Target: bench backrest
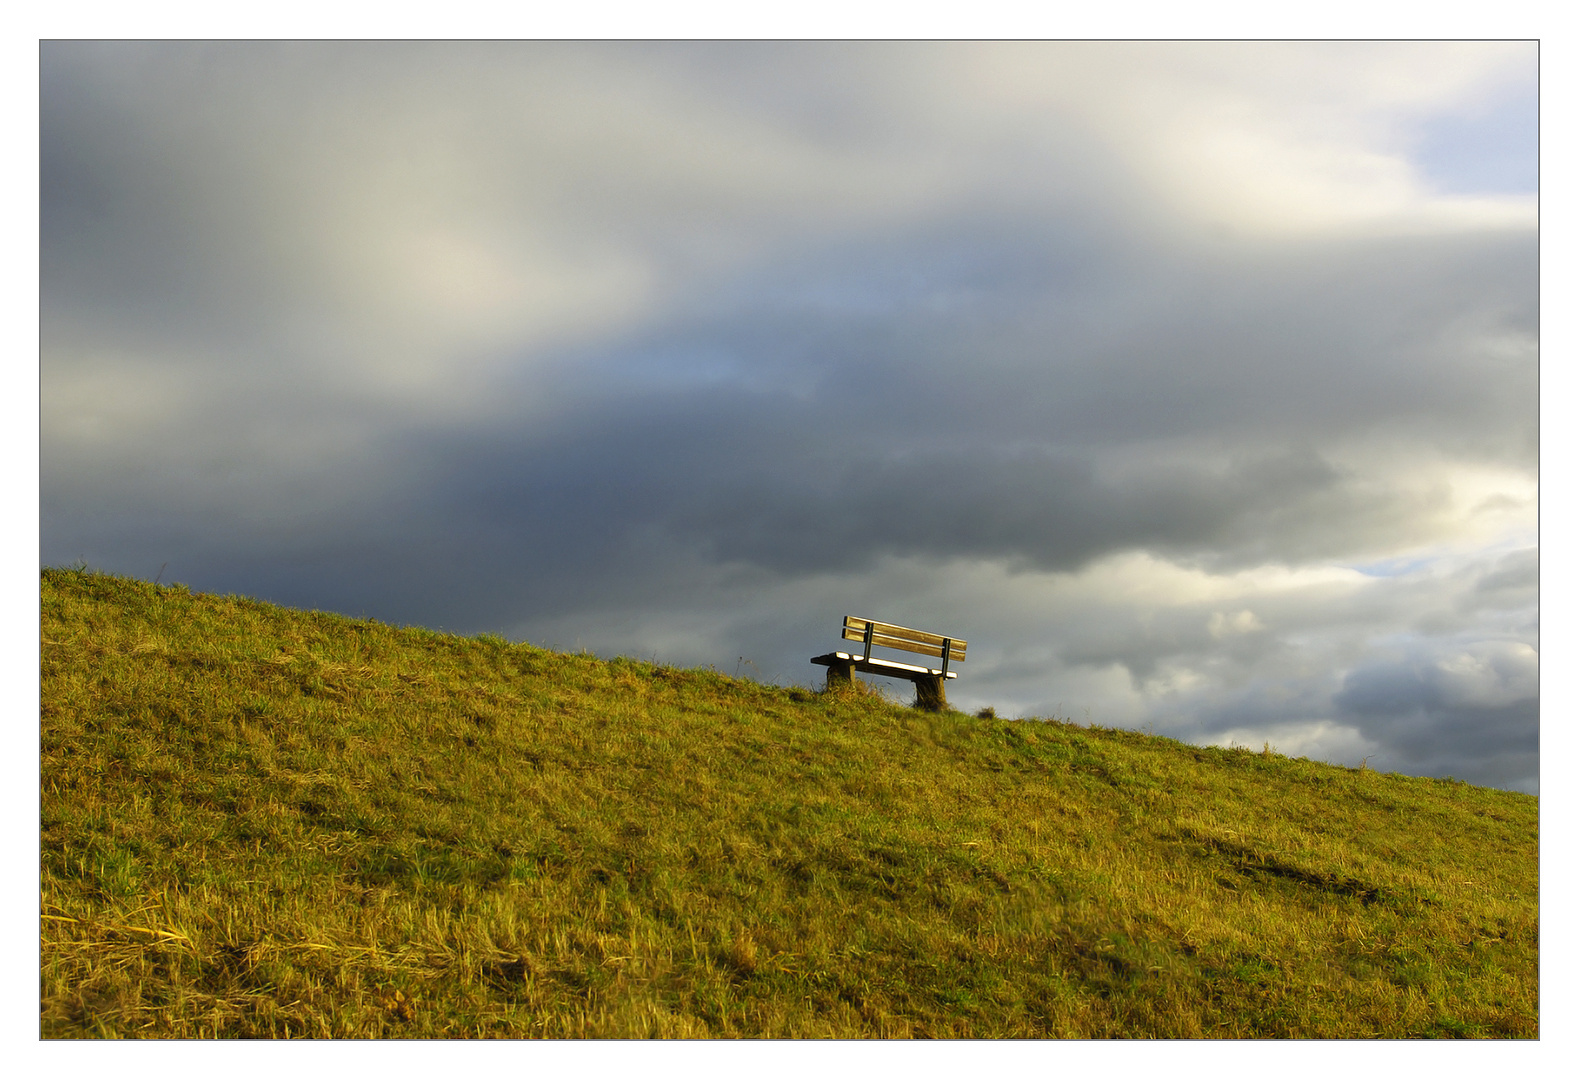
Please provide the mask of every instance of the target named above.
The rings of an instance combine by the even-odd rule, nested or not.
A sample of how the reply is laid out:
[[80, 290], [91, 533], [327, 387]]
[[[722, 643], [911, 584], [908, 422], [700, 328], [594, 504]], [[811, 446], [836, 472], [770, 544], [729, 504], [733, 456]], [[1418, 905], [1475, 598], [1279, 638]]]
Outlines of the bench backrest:
[[[879, 646], [943, 658], [945, 643], [949, 650], [945, 663], [962, 660], [965, 655], [967, 644], [965, 640], [943, 636], [886, 623], [846, 616], [844, 620], [842, 636], [845, 640], [862, 641], [868, 646]], [[869, 647], [864, 651], [870, 655]]]

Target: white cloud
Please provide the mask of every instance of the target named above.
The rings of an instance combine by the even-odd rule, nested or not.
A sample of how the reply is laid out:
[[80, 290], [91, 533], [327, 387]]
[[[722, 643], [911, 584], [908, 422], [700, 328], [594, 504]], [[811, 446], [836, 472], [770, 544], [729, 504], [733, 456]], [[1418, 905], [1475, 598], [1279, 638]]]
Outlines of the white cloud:
[[1228, 748], [1243, 747], [1258, 750], [1269, 746], [1272, 751], [1287, 757], [1301, 758], [1355, 766], [1375, 754], [1379, 748], [1377, 743], [1365, 737], [1359, 730], [1326, 720], [1317, 720], [1253, 727], [1239, 727], [1216, 733], [1206, 744]]
[[1249, 609], [1244, 609], [1230, 616], [1221, 611], [1214, 612], [1207, 624], [1208, 631], [1212, 637], [1219, 640], [1227, 636], [1252, 633], [1266, 630], [1265, 624]]
[[1461, 652], [1436, 660], [1429, 669], [1428, 679], [1444, 705], [1449, 707], [1485, 709], [1496, 708], [1535, 698], [1538, 692], [1538, 655], [1531, 645], [1521, 642], [1481, 642]]

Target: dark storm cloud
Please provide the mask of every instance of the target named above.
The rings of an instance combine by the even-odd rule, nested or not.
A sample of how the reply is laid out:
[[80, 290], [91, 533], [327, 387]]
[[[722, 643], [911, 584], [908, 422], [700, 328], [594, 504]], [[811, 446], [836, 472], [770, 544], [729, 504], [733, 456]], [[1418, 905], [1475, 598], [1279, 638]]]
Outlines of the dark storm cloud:
[[1536, 654], [1529, 646], [1514, 642], [1497, 642], [1436, 656], [1417, 656], [1386, 663], [1368, 665], [1350, 673], [1333, 703], [1378, 743], [1388, 761], [1419, 763], [1432, 773], [1465, 767], [1464, 779], [1503, 784], [1534, 774], [1539, 748]]
[[[938, 271], [907, 288], [882, 288], [916, 262], [899, 258], [868, 273], [861, 316], [771, 306], [623, 346], [601, 362], [578, 357], [576, 379], [608, 378], [603, 400], [545, 438], [515, 441], [508, 429], [468, 437], [429, 456], [449, 461], [455, 495], [444, 514], [498, 533], [560, 522], [567, 557], [602, 549], [597, 539], [655, 528], [702, 545], [714, 559], [752, 563], [781, 573], [868, 568], [879, 555], [1000, 559], [1050, 570], [1072, 570], [1107, 552], [1142, 548], [1220, 564], [1354, 555], [1416, 536], [1433, 521], [1434, 495], [1384, 486], [1354, 466], [1333, 464], [1322, 450], [1340, 440], [1413, 427], [1413, 435], [1454, 449], [1493, 429], [1499, 442], [1482, 453], [1527, 466], [1533, 442], [1530, 372], [1486, 372], [1456, 353], [1450, 338], [1462, 322], [1484, 323], [1488, 333], [1527, 333], [1530, 251], [1523, 242], [1506, 250], [1424, 245], [1409, 255], [1363, 251], [1347, 260], [1322, 253], [1343, 294], [1309, 307], [1308, 267], [1291, 282], [1268, 286], [1249, 265], [1196, 290], [1218, 293], [1232, 310], [1139, 315], [1130, 325], [1093, 326], [1048, 310], [1066, 304], [1059, 268], [1031, 262], [995, 268], [991, 287], [978, 286], [979, 265], [951, 280]], [[1415, 311], [1404, 333], [1396, 309], [1417, 293], [1430, 296], [1433, 311]], [[1109, 269], [1107, 283], [1146, 304], [1149, 280], [1126, 282]], [[926, 304], [936, 294], [982, 296], [937, 315]]]
[[[975, 46], [208, 45], [50, 43], [42, 67], [43, 555], [112, 569], [299, 604], [468, 631], [491, 629], [691, 662], [753, 660], [797, 681], [839, 609], [995, 632], [974, 646], [975, 693], [1033, 711], [1085, 700], [1104, 722], [1152, 723], [1194, 739], [1279, 725], [1334, 757], [1384, 744], [1402, 768], [1471, 773], [1488, 755], [1513, 754], [1514, 783], [1533, 786], [1532, 703], [1470, 693], [1498, 647], [1533, 649], [1536, 273], [1534, 218], [1519, 201], [1441, 201], [1429, 191], [1485, 191], [1455, 160], [1454, 103], [1497, 72], [1495, 112], [1518, 98], [1520, 63], [1492, 52]], [[1399, 146], [1365, 144], [1377, 110], [1409, 114]], [[1413, 659], [1377, 659], [1407, 638]]]

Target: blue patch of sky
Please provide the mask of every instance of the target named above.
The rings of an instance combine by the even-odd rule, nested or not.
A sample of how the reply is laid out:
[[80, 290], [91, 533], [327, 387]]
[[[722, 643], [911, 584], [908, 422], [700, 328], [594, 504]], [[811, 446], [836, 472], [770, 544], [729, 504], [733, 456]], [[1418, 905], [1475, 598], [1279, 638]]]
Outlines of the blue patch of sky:
[[1439, 193], [1457, 195], [1534, 195], [1538, 189], [1539, 135], [1539, 104], [1537, 88], [1533, 83], [1459, 110], [1422, 118], [1410, 134], [1409, 158], [1427, 184]]
[[1429, 557], [1396, 557], [1364, 564], [1353, 564], [1349, 568], [1371, 577], [1388, 578], [1402, 577], [1430, 565], [1435, 560]]

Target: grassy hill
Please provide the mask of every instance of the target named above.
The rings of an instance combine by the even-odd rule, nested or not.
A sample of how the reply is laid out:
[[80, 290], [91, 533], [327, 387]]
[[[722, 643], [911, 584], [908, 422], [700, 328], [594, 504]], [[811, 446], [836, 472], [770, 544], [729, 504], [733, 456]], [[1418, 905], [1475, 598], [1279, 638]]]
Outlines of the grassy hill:
[[1532, 796], [1063, 723], [922, 713], [862, 692], [823, 694], [638, 662], [561, 654], [492, 637], [463, 638], [71, 570], [42, 573], [41, 842], [41, 1030], [44, 1036], [388, 1036], [1536, 1037], [1538, 1000], [1537, 801]]

